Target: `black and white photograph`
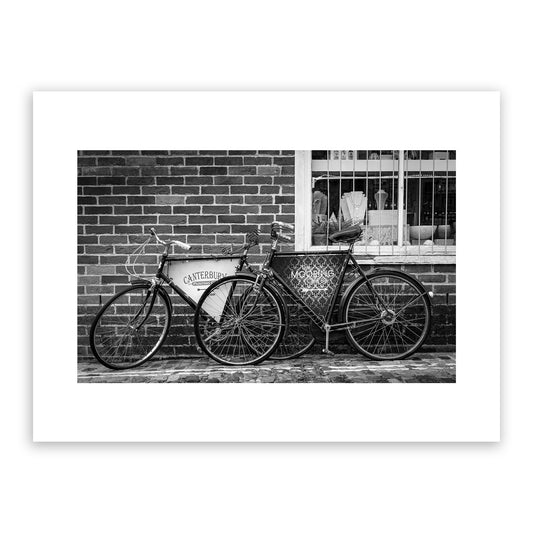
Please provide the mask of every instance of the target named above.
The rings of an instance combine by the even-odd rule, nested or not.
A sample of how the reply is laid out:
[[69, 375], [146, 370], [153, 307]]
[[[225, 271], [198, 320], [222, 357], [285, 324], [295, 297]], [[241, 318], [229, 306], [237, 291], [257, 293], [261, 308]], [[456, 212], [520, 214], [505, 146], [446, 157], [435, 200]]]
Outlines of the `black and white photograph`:
[[149, 3], [94, 0], [90, 3], [21, 1], [3, 4], [1, 121], [4, 312], [2, 406], [2, 532], [143, 532], [223, 533], [342, 532], [380, 533], [519, 532], [532, 530], [529, 482], [533, 473], [531, 407], [533, 399], [529, 301], [531, 162], [531, 11], [527, 2], [329, 2], [161, 1]]
[[462, 175], [456, 176], [456, 163], [462, 155], [452, 146], [415, 147], [382, 145], [374, 149], [314, 150], [116, 150], [80, 149], [77, 153], [78, 383], [348, 383], [456, 383], [456, 259], [457, 226], [456, 195], [460, 195]]
[[[494, 286], [498, 262], [480, 260], [499, 238], [481, 222], [480, 200], [492, 221], [498, 218], [499, 92], [319, 92], [187, 91], [183, 92], [37, 92], [34, 96], [35, 222], [35, 250], [36, 354], [34, 358], [34, 431], [37, 439], [184, 441], [327, 442], [414, 440], [498, 439], [498, 292], [476, 288]], [[56, 278], [59, 264], [65, 273], [62, 290], [50, 297], [50, 279]], [[52, 333], [61, 340], [51, 365], [45, 346]], [[63, 238], [51, 244], [51, 228], [61, 228]]]

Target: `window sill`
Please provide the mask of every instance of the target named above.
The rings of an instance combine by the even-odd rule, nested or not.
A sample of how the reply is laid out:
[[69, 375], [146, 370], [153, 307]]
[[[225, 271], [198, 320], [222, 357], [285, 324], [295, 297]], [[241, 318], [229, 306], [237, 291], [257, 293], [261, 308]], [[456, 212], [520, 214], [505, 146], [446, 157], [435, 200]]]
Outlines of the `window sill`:
[[[403, 247], [393, 246], [354, 246], [353, 254], [359, 263], [366, 264], [456, 264], [456, 246], [450, 246], [446, 247], [442, 246], [407, 246]], [[349, 247], [346, 245], [330, 245], [328, 246], [310, 246], [308, 251], [313, 252], [345, 250]]]

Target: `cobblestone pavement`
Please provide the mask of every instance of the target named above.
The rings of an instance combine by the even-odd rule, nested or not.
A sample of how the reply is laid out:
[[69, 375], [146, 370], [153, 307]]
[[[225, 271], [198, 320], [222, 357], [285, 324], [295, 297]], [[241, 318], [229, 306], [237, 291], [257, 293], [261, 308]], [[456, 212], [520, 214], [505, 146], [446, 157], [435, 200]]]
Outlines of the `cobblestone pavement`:
[[229, 367], [220, 365], [206, 357], [184, 357], [171, 360], [153, 360], [135, 369], [119, 371], [109, 370], [96, 362], [84, 362], [78, 364], [78, 383], [131, 383], [146, 382], [163, 383], [193, 382], [222, 383], [226, 382], [297, 383], [321, 382], [373, 383], [454, 383], [456, 374], [455, 353], [432, 353], [417, 355], [402, 361], [379, 362], [365, 359], [361, 356], [341, 354], [332, 356], [316, 355], [306, 355], [297, 359], [277, 362], [269, 360], [256, 366]]

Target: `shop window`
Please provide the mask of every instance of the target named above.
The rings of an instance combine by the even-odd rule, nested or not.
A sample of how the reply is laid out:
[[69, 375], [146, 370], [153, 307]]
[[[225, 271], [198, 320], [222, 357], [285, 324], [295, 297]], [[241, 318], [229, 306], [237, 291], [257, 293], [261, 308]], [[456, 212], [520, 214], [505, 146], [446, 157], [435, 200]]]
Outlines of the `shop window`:
[[413, 256], [454, 256], [456, 240], [456, 152], [452, 150], [324, 150], [297, 152], [296, 180], [297, 208], [296, 212], [298, 245], [304, 249], [324, 249], [339, 248], [330, 237], [334, 233], [356, 223], [363, 227], [362, 239], [356, 244], [356, 252], [372, 255]]

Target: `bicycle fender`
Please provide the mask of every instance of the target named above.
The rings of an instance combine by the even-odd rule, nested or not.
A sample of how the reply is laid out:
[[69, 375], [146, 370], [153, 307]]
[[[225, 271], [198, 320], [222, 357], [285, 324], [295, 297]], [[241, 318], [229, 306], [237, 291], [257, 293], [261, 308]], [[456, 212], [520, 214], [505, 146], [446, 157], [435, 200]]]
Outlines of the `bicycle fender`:
[[384, 274], [388, 274], [392, 275], [401, 272], [403, 275], [408, 276], [413, 283], [418, 286], [418, 287], [422, 292], [427, 294], [428, 290], [424, 286], [415, 276], [406, 272], [398, 270], [381, 268], [375, 268], [368, 272], [367, 276], [377, 274], [375, 273]]
[[[162, 295], [165, 300], [169, 305], [171, 310], [172, 310], [172, 303], [169, 295], [166, 290], [162, 287], [161, 286], [157, 286], [157, 292], [158, 292]], [[152, 284], [148, 281], [146, 280], [135, 280], [130, 283], [130, 285], [137, 287], [143, 287], [150, 288]]]
[[[382, 268], [378, 267], [379, 268], [372, 268], [364, 274], [369, 278], [370, 278], [377, 274], [393, 275], [399, 272], [409, 277], [416, 286], [424, 293], [429, 295], [429, 294], [425, 287], [416, 278], [409, 274], [400, 270]], [[342, 321], [342, 313], [346, 300], [355, 286], [364, 282], [364, 278], [360, 276], [348, 285], [348, 287], [344, 291], [339, 304], [338, 313], [338, 320]]]

